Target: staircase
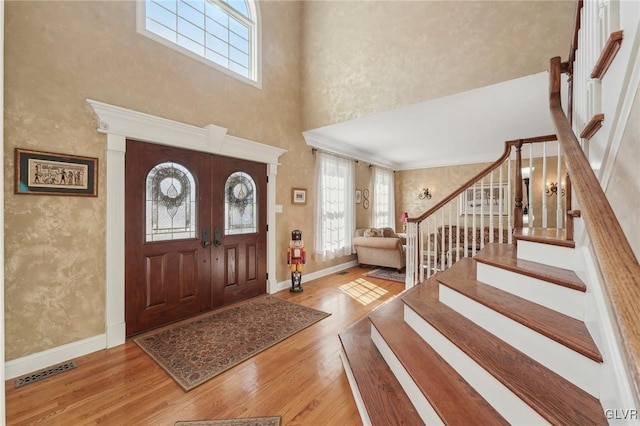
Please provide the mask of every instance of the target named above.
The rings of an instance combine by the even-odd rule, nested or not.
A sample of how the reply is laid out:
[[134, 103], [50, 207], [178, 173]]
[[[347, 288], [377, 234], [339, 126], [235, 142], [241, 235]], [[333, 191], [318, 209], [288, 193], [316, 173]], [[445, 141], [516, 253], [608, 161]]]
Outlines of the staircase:
[[475, 257], [462, 259], [446, 271], [438, 273], [375, 311], [371, 315], [340, 334], [343, 362], [364, 424], [380, 425], [453, 424], [536, 424], [587, 425], [607, 424], [604, 410], [598, 399], [602, 369], [602, 357], [584, 323], [586, 285], [565, 265], [573, 265], [573, 243], [564, 239], [562, 233], [529, 229], [515, 231], [516, 244], [487, 244]]

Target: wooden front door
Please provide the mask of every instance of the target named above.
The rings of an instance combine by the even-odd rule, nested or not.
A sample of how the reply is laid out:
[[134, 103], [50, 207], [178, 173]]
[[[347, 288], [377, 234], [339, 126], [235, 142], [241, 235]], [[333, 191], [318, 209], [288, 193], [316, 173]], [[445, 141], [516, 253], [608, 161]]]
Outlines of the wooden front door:
[[125, 163], [126, 192], [125, 197], [125, 300], [126, 334], [130, 335], [179, 320], [207, 310], [255, 296], [266, 292], [266, 165], [170, 147], [128, 140]]

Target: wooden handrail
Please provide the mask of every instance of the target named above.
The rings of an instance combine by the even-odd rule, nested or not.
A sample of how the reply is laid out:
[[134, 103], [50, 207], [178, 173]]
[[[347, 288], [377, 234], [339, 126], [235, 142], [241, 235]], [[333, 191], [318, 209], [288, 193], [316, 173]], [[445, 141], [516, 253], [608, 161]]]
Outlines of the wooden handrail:
[[509, 156], [512, 146], [519, 144], [538, 143], [558, 140], [555, 134], [508, 141], [505, 142], [505, 150], [498, 160], [488, 166], [466, 182], [444, 199], [438, 202], [435, 206], [428, 210], [420, 216], [415, 218], [408, 218], [406, 222], [420, 222], [451, 201], [476, 182], [483, 178], [502, 164]]
[[600, 270], [610, 300], [619, 334], [619, 340], [626, 356], [636, 392], [640, 389], [640, 311], [637, 307], [640, 296], [640, 266], [604, 192], [585, 155], [562, 109], [560, 91], [561, 61], [559, 57], [555, 57], [550, 60], [549, 77], [549, 97], [552, 120], [556, 128], [559, 142], [563, 152], [566, 168], [572, 179], [572, 184], [595, 254], [594, 258]]

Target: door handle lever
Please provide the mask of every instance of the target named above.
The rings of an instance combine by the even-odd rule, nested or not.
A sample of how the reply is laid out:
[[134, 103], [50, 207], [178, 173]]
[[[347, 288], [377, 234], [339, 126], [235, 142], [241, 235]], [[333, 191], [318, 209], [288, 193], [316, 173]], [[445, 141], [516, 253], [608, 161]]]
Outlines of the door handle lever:
[[211, 245], [210, 234], [210, 230], [206, 227], [205, 226], [202, 230], [201, 239], [201, 243], [203, 248], [206, 248]]

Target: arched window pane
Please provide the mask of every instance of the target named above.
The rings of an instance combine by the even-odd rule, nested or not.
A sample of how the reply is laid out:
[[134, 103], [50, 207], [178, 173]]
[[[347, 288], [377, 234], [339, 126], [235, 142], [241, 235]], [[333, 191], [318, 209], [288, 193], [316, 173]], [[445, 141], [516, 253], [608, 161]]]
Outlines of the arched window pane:
[[257, 198], [255, 181], [250, 176], [242, 172], [235, 172], [228, 177], [225, 186], [225, 235], [254, 233], [257, 232], [257, 206], [256, 202]]
[[197, 208], [196, 185], [192, 174], [187, 168], [177, 163], [167, 162], [156, 165], [148, 174], [146, 181], [146, 237], [144, 241], [148, 242], [192, 238], [196, 238], [196, 220], [195, 216]]

